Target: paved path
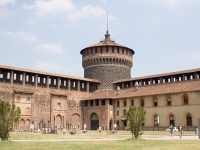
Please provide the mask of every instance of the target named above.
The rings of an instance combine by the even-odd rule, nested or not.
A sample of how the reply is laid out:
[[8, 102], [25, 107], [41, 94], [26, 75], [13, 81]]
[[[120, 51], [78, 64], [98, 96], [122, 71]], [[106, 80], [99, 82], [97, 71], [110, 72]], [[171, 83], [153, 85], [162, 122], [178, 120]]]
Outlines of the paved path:
[[200, 136], [194, 136], [184, 135], [186, 136], [183, 135], [181, 139], [180, 138], [178, 135], [176, 135], [172, 137], [169, 135], [170, 136], [164, 135], [142, 135], [142, 139], [152, 140], [200, 140], [199, 137]]
[[[128, 138], [118, 138], [114, 137], [116, 138], [59, 138], [43, 139], [11, 139], [11, 141], [20, 142], [31, 142], [48, 141], [108, 141], [125, 140]], [[142, 135], [142, 139], [149, 140], [200, 140], [199, 137], [200, 136], [182, 136], [182, 139], [180, 139], [178, 135], [173, 136], [173, 137], [165, 135]]]

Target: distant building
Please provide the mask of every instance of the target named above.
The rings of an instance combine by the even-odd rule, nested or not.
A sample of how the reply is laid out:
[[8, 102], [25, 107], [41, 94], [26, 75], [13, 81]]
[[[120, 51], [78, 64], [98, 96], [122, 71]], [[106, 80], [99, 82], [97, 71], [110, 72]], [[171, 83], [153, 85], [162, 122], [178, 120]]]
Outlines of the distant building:
[[147, 112], [143, 129], [146, 130], [164, 130], [172, 124], [176, 126], [182, 124], [185, 130], [194, 130], [198, 125], [198, 120], [200, 117], [199, 109], [200, 111], [200, 69], [196, 69], [167, 73], [135, 78], [131, 78], [132, 58], [134, 54], [134, 50], [116, 43], [111, 39], [107, 30], [105, 39], [94, 45], [85, 48], [80, 52], [82, 56], [82, 65], [84, 69], [84, 78], [43, 72], [0, 65], [0, 99], [16, 105], [21, 108], [21, 116], [18, 125], [13, 129], [18, 130], [29, 130], [34, 126], [35, 130], [47, 126], [56, 126], [59, 128], [65, 128], [69, 129], [73, 126], [81, 129], [85, 128], [95, 130], [100, 126], [104, 130], [116, 128], [117, 129], [124, 129], [127, 125], [127, 118], [126, 114], [130, 106], [144, 107]]

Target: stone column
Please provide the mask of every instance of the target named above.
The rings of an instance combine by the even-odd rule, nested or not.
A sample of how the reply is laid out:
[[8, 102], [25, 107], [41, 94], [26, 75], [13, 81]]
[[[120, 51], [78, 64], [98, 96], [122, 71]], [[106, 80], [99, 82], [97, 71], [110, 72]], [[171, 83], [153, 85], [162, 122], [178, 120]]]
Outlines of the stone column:
[[26, 73], [23, 73], [22, 81], [23, 85], [24, 86], [25, 86], [26, 78]]
[[80, 80], [78, 80], [77, 86], [77, 90], [79, 93], [80, 89]]
[[35, 75], [35, 81], [34, 79], [35, 83], [35, 87], [38, 87], [38, 74]]
[[46, 87], [49, 88], [49, 76], [47, 76], [46, 79]]
[[67, 83], [68, 87], [67, 85], [68, 89], [69, 91], [70, 89], [70, 85], [71, 87], [70, 80], [69, 78]]
[[10, 77], [10, 81], [11, 85], [13, 84], [14, 76], [14, 71], [11, 71]]
[[193, 80], [194, 79], [197, 79], [197, 73], [195, 71], [194, 76]]
[[170, 82], [174, 82], [174, 80], [173, 76], [171, 76], [170, 81]]
[[160, 83], [163, 83], [163, 79], [164, 78], [160, 77]]
[[182, 81], [186, 80], [185, 79], [185, 75], [183, 73], [182, 75]]
[[57, 89], [60, 90], [60, 78], [58, 76], [57, 81]]
[[6, 82], [7, 78], [7, 72], [2, 72], [3, 76], [3, 82], [5, 80]]
[[150, 85], [154, 84], [152, 83], [152, 79], [150, 79]]
[[86, 92], [90, 93], [89, 92], [89, 82], [87, 82], [86, 85]]
[[122, 90], [124, 87], [124, 83], [122, 81]]
[[143, 80], [140, 80], [140, 82], [141, 84], [139, 85], [143, 85]]
[[130, 87], [133, 87], [133, 83], [134, 82], [130, 81]]
[[96, 106], [96, 100], [93, 100], [93, 106]]

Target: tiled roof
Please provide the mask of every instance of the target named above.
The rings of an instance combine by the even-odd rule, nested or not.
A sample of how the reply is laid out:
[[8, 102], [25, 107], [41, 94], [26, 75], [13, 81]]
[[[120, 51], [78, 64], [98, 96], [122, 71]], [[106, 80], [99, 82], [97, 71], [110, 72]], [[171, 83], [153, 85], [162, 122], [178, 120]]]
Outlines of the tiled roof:
[[124, 46], [119, 44], [114, 42], [115, 41], [107, 40], [106, 41], [102, 41], [98, 43], [91, 46], [85, 48], [89, 48], [97, 46], [115, 46], [126, 47]]
[[135, 97], [142, 96], [154, 95], [167, 94], [176, 93], [185, 92], [196, 91], [200, 91], [200, 80], [199, 79], [195, 80], [192, 80], [177, 82], [166, 83], [160, 84], [151, 85], [141, 86], [138, 87], [138, 90], [135, 90], [135, 87], [130, 88], [122, 90], [119, 90], [118, 93], [118, 95], [116, 91], [115, 92], [115, 98]]
[[153, 78], [162, 77], [174, 75], [183, 74], [192, 73], [196, 72], [200, 72], [200, 68], [196, 68], [196, 69], [185, 70], [181, 71], [172, 72], [160, 74], [150, 75], [148, 76], [138, 77], [126, 79], [122, 79], [114, 82], [115, 83], [117, 83], [129, 81], [139, 80]]
[[96, 47], [105, 46], [113, 46], [126, 48], [132, 51], [132, 54], [136, 53], [131, 49], [125, 46], [121, 45], [110, 39], [110, 34], [109, 36], [108, 30], [105, 36], [105, 39], [96, 44], [93, 45], [85, 48], [82, 50], [81, 51], [80, 53], [82, 54], [83, 50], [84, 50], [88, 48]]
[[101, 99], [108, 98], [113, 99], [114, 97], [114, 90], [110, 89], [106, 89], [104, 90], [96, 91], [92, 94], [87, 97], [86, 97], [82, 100], [88, 100], [97, 99]]
[[89, 96], [84, 98], [84, 100], [100, 99], [107, 98], [113, 99], [114, 98], [120, 98], [137, 97], [153, 95], [168, 94], [184, 92], [196, 91], [200, 91], [200, 79], [196, 79], [198, 80], [192, 80], [177, 82], [166, 83], [160, 84], [149, 85], [143, 86], [139, 86], [137, 91], [134, 86], [130, 88], [117, 91], [111, 90], [104, 90], [98, 91], [94, 93]]
[[84, 78], [79, 77], [71, 76], [64, 75], [51, 73], [39, 71], [26, 69], [22, 68], [12, 67], [10, 66], [0, 65], [0, 69], [7, 69], [15, 71], [27, 72], [28, 73], [39, 74], [53, 76], [64, 78], [73, 79], [79, 80], [92, 82], [101, 83], [100, 81], [94, 79]]

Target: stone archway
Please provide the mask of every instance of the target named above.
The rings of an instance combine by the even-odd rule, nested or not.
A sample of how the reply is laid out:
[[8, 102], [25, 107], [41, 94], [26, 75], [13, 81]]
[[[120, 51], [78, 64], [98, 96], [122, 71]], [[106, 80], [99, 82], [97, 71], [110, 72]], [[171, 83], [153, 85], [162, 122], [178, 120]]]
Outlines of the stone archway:
[[23, 131], [25, 127], [25, 123], [24, 119], [21, 119], [19, 123], [19, 128], [20, 126], [19, 130], [22, 131]]
[[91, 116], [91, 130], [97, 130], [99, 126], [99, 118], [97, 114], [95, 113], [94, 112]]
[[56, 118], [56, 124], [57, 128], [61, 128], [62, 124], [61, 126], [62, 120], [61, 115], [57, 115]]
[[30, 130], [30, 120], [28, 118], [25, 122], [25, 126], [24, 130]]
[[77, 114], [73, 114], [70, 120], [72, 122], [70, 122], [72, 126], [77, 126], [79, 129], [80, 123], [81, 119], [80, 121], [80, 115], [76, 113]]

